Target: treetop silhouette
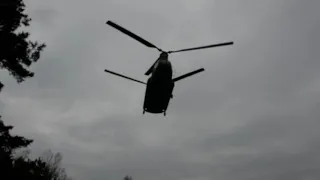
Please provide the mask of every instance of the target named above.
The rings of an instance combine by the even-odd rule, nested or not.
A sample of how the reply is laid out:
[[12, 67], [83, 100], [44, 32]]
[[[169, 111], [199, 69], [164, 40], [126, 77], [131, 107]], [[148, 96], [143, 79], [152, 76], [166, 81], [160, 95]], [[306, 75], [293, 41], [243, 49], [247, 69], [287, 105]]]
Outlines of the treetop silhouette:
[[[32, 41], [28, 39], [30, 34], [29, 32], [18, 30], [22, 27], [27, 27], [30, 25], [31, 19], [28, 15], [24, 13], [25, 9], [25, 5], [23, 0], [1, 0], [0, 7], [0, 68], [9, 71], [9, 74], [13, 76], [18, 83], [22, 82], [26, 79], [34, 76], [34, 72], [32, 72], [28, 69], [31, 65], [39, 60], [40, 54], [46, 46], [46, 44], [36, 41]], [[0, 81], [0, 91], [3, 85]]]

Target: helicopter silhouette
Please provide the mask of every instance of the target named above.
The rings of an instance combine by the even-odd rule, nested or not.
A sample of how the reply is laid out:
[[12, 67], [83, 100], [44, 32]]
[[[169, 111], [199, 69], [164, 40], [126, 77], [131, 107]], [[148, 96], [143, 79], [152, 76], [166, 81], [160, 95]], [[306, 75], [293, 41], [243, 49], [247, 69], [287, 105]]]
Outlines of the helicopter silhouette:
[[131, 80], [142, 84], [146, 85], [145, 97], [143, 107], [143, 115], [146, 112], [156, 114], [163, 113], [166, 117], [166, 113], [170, 99], [173, 98], [172, 93], [176, 82], [183, 79], [198, 73], [204, 71], [204, 67], [196, 70], [174, 78], [172, 76], [172, 67], [171, 63], [168, 58], [169, 54], [174, 53], [202, 49], [216, 47], [220, 46], [233, 45], [233, 42], [228, 42], [203, 46], [184, 49], [177, 50], [173, 51], [164, 51], [156, 46], [147, 41], [141, 37], [128, 30], [121, 26], [109, 20], [105, 23], [110, 26], [138, 41], [146, 46], [150, 48], [154, 48], [161, 52], [159, 57], [150, 68], [146, 71], [145, 75], [147, 76], [151, 74], [146, 83], [142, 81], [121, 74], [105, 69], [105, 72]]

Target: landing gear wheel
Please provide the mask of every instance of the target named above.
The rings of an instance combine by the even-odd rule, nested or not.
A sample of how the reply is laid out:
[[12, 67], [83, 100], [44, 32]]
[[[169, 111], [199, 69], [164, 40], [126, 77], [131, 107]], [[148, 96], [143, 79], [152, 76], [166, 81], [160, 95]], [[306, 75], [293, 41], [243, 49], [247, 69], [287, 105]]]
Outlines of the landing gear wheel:
[[166, 116], [166, 112], [164, 110], [164, 116]]

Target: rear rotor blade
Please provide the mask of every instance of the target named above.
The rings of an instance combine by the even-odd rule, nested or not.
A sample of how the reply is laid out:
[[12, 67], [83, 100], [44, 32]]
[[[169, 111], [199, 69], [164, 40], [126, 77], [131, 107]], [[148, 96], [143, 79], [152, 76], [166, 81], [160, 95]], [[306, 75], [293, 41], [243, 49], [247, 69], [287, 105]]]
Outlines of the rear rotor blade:
[[145, 74], [146, 75], [148, 76], [152, 71], [155, 65], [158, 61], [159, 59], [155, 61], [153, 65], [149, 68]]
[[168, 51], [168, 53], [175, 53], [177, 52], [188, 51], [202, 49], [216, 47], [221, 46], [232, 45], [235, 43], [231, 42], [226, 42], [224, 43], [216, 44], [203, 46], [191, 48], [184, 49], [172, 51]]
[[139, 83], [145, 84], [147, 83], [134, 79], [127, 76], [122, 75], [118, 73], [113, 72], [109, 70], [105, 69], [105, 72], [111, 73], [111, 74], [125, 78]]
[[200, 69], [190, 72], [175, 78], [172, 80], [175, 82], [188, 77], [200, 72], [204, 71], [204, 68], [200, 68]]
[[160, 51], [162, 50], [160, 49], [151, 43], [147, 41], [141, 37], [133, 33], [117, 24], [111, 21], [108, 21], [105, 23], [116, 29], [129, 36], [143, 44], [147, 46], [148, 47], [155, 48], [159, 50]]

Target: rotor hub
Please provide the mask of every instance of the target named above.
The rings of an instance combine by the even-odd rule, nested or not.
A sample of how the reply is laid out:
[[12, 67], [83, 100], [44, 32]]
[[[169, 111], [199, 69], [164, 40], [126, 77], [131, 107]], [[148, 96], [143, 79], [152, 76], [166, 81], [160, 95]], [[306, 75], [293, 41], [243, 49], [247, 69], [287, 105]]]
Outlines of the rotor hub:
[[168, 53], [166, 52], [162, 52], [160, 55], [161, 58], [168, 58]]

